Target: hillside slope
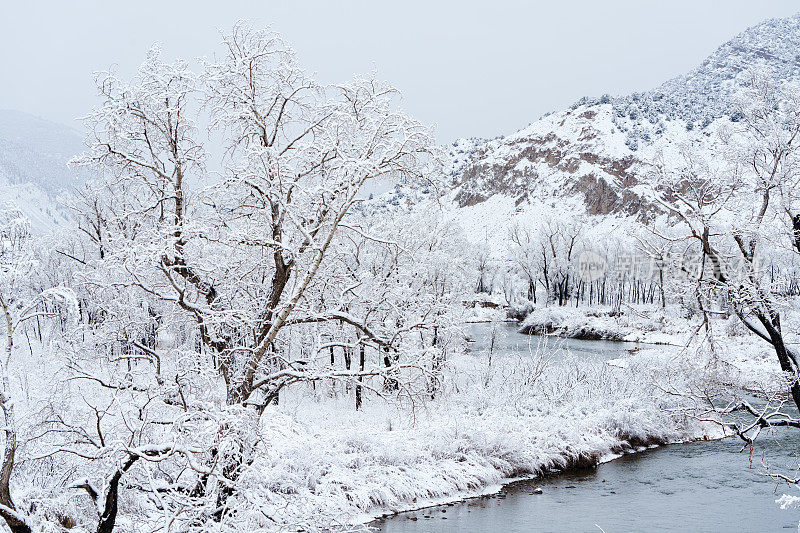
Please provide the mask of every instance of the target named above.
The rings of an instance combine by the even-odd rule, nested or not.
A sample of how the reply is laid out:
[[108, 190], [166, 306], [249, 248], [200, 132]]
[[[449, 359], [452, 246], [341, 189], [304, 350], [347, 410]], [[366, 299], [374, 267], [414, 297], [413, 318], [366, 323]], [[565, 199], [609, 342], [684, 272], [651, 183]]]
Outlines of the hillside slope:
[[497, 195], [512, 199], [514, 205], [569, 198], [578, 201], [588, 215], [643, 216], [650, 207], [646, 185], [652, 178], [654, 161], [670, 163], [664, 154], [682, 144], [704, 144], [716, 126], [739, 119], [731, 98], [746, 84], [751, 69], [765, 69], [778, 80], [800, 81], [800, 14], [786, 19], [772, 19], [748, 29], [721, 46], [696, 68], [648, 92], [619, 97], [584, 98], [569, 109], [548, 115], [510, 136], [481, 143], [471, 140], [458, 140], [451, 148], [452, 201], [459, 208], [475, 206]]
[[33, 230], [41, 234], [67, 222], [69, 216], [67, 211], [58, 204], [56, 196], [82, 182], [81, 175], [66, 165], [69, 159], [82, 151], [82, 138], [76, 130], [17, 111], [0, 110], [0, 209], [18, 208], [30, 219]]

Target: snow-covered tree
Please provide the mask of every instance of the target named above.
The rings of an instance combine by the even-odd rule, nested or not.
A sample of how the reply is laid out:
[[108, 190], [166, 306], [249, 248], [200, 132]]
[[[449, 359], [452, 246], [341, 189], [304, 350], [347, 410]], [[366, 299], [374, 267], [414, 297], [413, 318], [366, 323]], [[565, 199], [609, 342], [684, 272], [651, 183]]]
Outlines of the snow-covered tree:
[[[89, 403], [98, 420], [137, 420], [136, 424], [105, 424], [78, 439], [84, 457], [109, 466], [104, 470], [105, 497], [91, 482], [76, 482], [98, 505], [99, 523], [113, 528], [119, 479], [137, 464], [166, 515], [177, 512], [188, 524], [209, 519], [234, 526], [239, 505], [250, 505], [240, 490], [257, 451], [259, 418], [288, 386], [325, 380], [344, 380], [356, 385], [358, 407], [366, 380], [381, 379], [386, 393], [432, 394], [442, 361], [454, 289], [464, 281], [446, 267], [443, 243], [453, 240], [452, 231], [425, 216], [413, 222], [426, 225], [423, 231], [363, 217], [356, 209], [369, 183], [422, 182], [438, 179], [438, 151], [429, 130], [397, 109], [397, 91], [381, 81], [360, 77], [339, 85], [321, 85], [299, 66], [292, 50], [279, 36], [240, 24], [224, 37], [224, 54], [195, 75], [184, 62], [164, 63], [158, 49], [151, 50], [135, 78], [127, 82], [109, 73], [97, 78], [102, 104], [86, 119], [91, 135], [89, 150], [77, 161], [104, 175], [74, 202], [90, 253], [82, 255], [81, 287], [91, 316], [69, 346], [73, 376], [101, 390]], [[75, 417], [62, 419], [63, 432], [73, 437], [82, 431]], [[366, 350], [380, 354], [381, 365], [364, 365]], [[205, 142], [198, 127], [208, 123], [213, 141]], [[334, 353], [342, 353], [345, 367], [341, 369]], [[222, 155], [211, 148], [222, 143]]]
[[698, 257], [696, 267], [687, 273], [695, 278], [697, 285], [696, 299], [706, 315], [722, 295], [730, 308], [752, 332], [773, 346], [782, 370], [790, 377], [792, 399], [800, 408], [800, 385], [798, 381], [798, 355], [784, 340], [782, 317], [783, 304], [771, 285], [772, 281], [760, 267], [760, 259], [775, 250], [789, 251], [792, 244], [795, 206], [793, 195], [797, 185], [800, 124], [800, 88], [790, 84], [780, 84], [762, 72], [751, 72], [751, 84], [737, 99], [741, 120], [717, 132], [712, 149], [719, 156], [711, 160], [693, 146], [682, 145], [673, 158], [678, 161], [661, 174], [660, 203], [688, 233], [678, 239], [693, 243]]
[[54, 286], [39, 290], [35, 281], [39, 259], [27, 219], [17, 210], [0, 210], [0, 313], [4, 331], [3, 354], [0, 358], [0, 409], [3, 415], [3, 426], [4, 440], [2, 462], [0, 466], [0, 515], [13, 533], [29, 533], [36, 522], [12, 500], [11, 485], [17, 459], [20, 428], [15, 409], [15, 391], [11, 385], [11, 374], [23, 343], [22, 336], [26, 325], [35, 320], [54, 317], [58, 315], [75, 318], [77, 314], [77, 303], [71, 290], [61, 286]]

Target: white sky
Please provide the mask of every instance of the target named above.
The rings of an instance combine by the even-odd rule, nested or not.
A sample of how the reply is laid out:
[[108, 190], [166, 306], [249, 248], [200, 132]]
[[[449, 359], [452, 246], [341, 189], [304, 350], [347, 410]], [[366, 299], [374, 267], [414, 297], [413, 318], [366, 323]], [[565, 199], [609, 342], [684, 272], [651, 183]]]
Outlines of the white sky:
[[440, 143], [464, 136], [490, 137], [515, 131], [548, 111], [562, 109], [584, 95], [621, 94], [648, 89], [698, 64], [721, 43], [764, 18], [790, 16], [800, 9], [796, 0], [744, 1], [679, 0], [667, 2], [625, 1], [540, 1], [536, 2], [484, 1], [443, 2], [407, 0], [400, 2], [354, 1], [262, 1], [226, 0], [182, 2], [167, 0], [12, 2], [3, 0], [0, 23], [0, 108], [16, 109], [78, 127], [74, 120], [97, 103], [90, 73], [115, 65], [121, 73], [133, 72], [152, 43], [160, 40], [168, 57], [194, 58], [218, 51], [218, 28], [228, 29], [237, 19], [247, 18], [283, 33], [297, 50], [304, 65], [325, 81], [339, 81], [373, 69], [404, 93], [403, 106], [418, 119], [436, 126]]

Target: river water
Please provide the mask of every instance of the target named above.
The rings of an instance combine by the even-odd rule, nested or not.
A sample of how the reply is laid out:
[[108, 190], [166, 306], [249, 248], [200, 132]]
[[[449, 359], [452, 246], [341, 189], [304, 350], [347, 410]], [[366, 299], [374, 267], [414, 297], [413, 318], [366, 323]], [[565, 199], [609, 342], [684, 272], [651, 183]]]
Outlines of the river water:
[[[751, 464], [749, 450], [741, 451], [741, 442], [733, 439], [668, 446], [622, 457], [594, 468], [508, 485], [497, 494], [401, 514], [372, 524], [385, 533], [544, 532], [622, 532], [647, 531], [702, 532], [741, 531], [749, 532], [798, 530], [800, 509], [783, 510], [774, 502], [783, 492], [800, 496], [800, 491], [784, 484], [780, 485], [764, 474], [764, 463], [781, 474], [797, 466], [800, 447], [800, 430], [781, 430], [760, 436]], [[547, 349], [565, 348], [580, 356], [611, 359], [634, 347], [628, 343], [547, 339]], [[531, 337], [516, 334], [513, 325], [506, 325], [495, 339], [495, 349], [506, 352], [531, 350]], [[491, 325], [473, 325], [470, 332], [475, 341], [473, 349], [482, 351], [487, 346]]]

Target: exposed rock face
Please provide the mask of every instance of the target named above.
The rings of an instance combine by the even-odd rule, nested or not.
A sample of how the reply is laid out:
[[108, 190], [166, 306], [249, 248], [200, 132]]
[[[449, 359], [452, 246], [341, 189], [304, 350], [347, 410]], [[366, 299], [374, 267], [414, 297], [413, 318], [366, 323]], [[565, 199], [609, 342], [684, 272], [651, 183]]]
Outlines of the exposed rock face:
[[[530, 200], [540, 200], [553, 196], [583, 196], [587, 213], [598, 215], [613, 213], [638, 214], [646, 202], [632, 190], [639, 182], [638, 173], [642, 163], [634, 152], [624, 146], [624, 135], [612, 122], [613, 111], [610, 105], [600, 105], [588, 110], [584, 106], [556, 115], [551, 115], [510, 137], [488, 142], [475, 150], [469, 163], [464, 166], [458, 182], [455, 200], [460, 207], [475, 205], [498, 193], [516, 198], [518, 203]], [[608, 149], [609, 140], [614, 141], [616, 130], [616, 144], [612, 150]]]

